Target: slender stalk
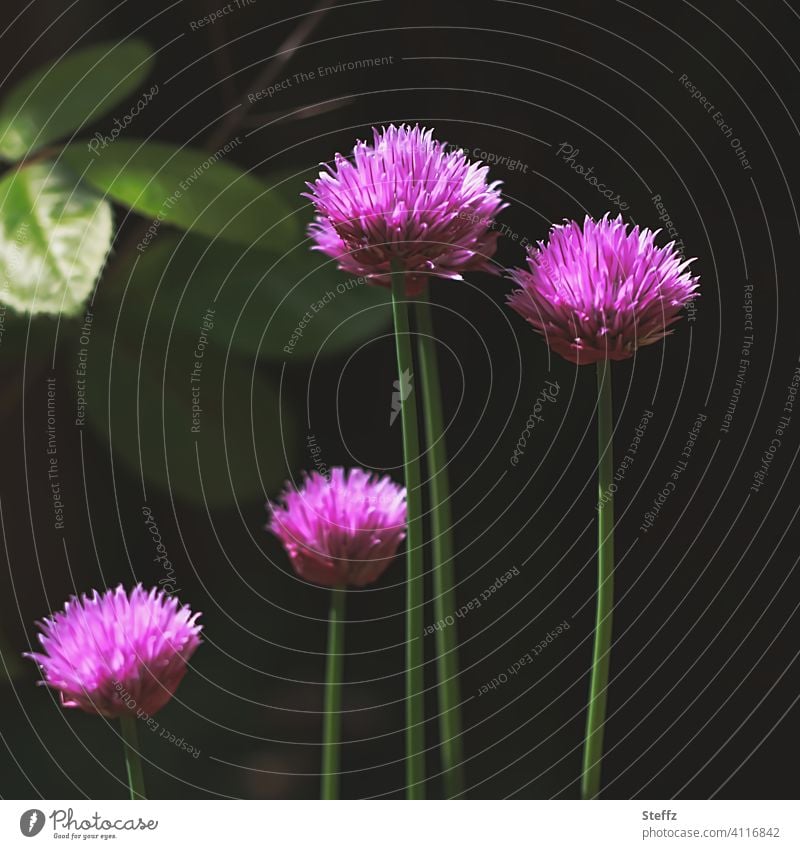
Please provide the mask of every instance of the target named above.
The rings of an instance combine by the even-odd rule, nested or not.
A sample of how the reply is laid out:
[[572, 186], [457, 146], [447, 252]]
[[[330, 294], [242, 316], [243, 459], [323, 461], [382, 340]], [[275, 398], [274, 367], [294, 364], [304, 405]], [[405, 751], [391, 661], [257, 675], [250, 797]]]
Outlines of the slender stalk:
[[[401, 403], [405, 481], [407, 492], [407, 513], [406, 648], [406, 792], [408, 799], [422, 799], [425, 794], [424, 715], [424, 660], [422, 639], [423, 623], [423, 555], [420, 456], [416, 398], [412, 383], [413, 375], [413, 364], [405, 286], [405, 273], [393, 264], [392, 269], [392, 300]], [[404, 399], [404, 387], [410, 390]]]
[[124, 742], [127, 773], [131, 800], [146, 799], [144, 780], [139, 750], [137, 727], [137, 718], [131, 714], [127, 714], [120, 717], [123, 738]]
[[584, 799], [595, 799], [600, 792], [604, 729], [606, 714], [608, 679], [612, 634], [614, 551], [614, 498], [610, 488], [613, 481], [613, 447], [612, 442], [613, 424], [611, 366], [610, 361], [598, 361], [597, 366], [598, 408], [598, 449], [599, 455], [598, 478], [598, 585], [596, 623], [593, 662], [583, 761], [582, 794]]
[[[437, 623], [446, 623], [449, 617], [454, 617], [456, 609], [451, 508], [441, 396], [441, 387], [433, 326], [427, 290], [422, 291], [416, 306], [423, 411], [428, 457], [433, 563], [434, 616]], [[455, 624], [436, 630], [439, 718], [445, 798], [454, 798], [464, 790], [463, 753], [461, 735], [460, 696], [457, 630]]]
[[329, 621], [326, 669], [326, 685], [324, 705], [323, 751], [321, 784], [322, 783], [322, 799], [338, 799], [340, 780], [341, 698], [342, 677], [344, 658], [344, 619], [346, 592], [344, 586], [332, 589]]

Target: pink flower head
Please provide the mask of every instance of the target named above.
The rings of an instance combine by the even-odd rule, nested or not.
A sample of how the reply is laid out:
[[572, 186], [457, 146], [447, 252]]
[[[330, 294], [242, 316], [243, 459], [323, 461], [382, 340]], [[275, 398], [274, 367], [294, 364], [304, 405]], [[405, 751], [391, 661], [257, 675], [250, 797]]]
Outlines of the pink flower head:
[[619, 360], [631, 357], [639, 347], [655, 343], [671, 332], [666, 329], [680, 317], [681, 308], [695, 297], [699, 281], [686, 270], [693, 260], [682, 261], [672, 242], [660, 249], [654, 243], [656, 232], [634, 226], [629, 233], [621, 216], [610, 220], [607, 214], [598, 222], [586, 216], [583, 227], [574, 221], [552, 227], [548, 243], [529, 250], [528, 269], [512, 269], [509, 276], [520, 287], [509, 296], [508, 304], [532, 325], [558, 354], [573, 363], [588, 364], [604, 359]]
[[307, 184], [318, 215], [308, 230], [318, 250], [337, 259], [341, 270], [368, 278], [381, 285], [390, 286], [389, 268], [394, 261], [406, 272], [407, 293], [418, 294], [431, 275], [459, 280], [463, 271], [478, 270], [495, 272], [489, 261], [495, 251], [498, 234], [494, 229], [494, 217], [503, 207], [498, 182], [487, 184], [488, 167], [480, 163], [470, 163], [461, 150], [450, 150], [432, 138], [432, 130], [391, 125], [381, 130], [373, 129], [373, 145], [359, 140], [354, 149], [352, 161], [339, 154], [314, 183]]
[[269, 528], [282, 542], [297, 573], [311, 582], [326, 586], [364, 586], [377, 580], [394, 558], [401, 541], [405, 538], [406, 518], [405, 489], [386, 477], [377, 477], [361, 469], [332, 468], [329, 479], [315, 472], [308, 475], [299, 489], [289, 486], [282, 497], [283, 505], [271, 505], [272, 519]]
[[117, 717], [127, 713], [152, 715], [170, 700], [186, 672], [187, 662], [198, 646], [201, 627], [196, 624], [197, 614], [192, 614], [187, 606], [180, 607], [177, 599], [155, 589], [147, 591], [139, 584], [128, 595], [121, 585], [102, 594], [74, 596], [65, 604], [64, 610], [39, 623], [43, 653], [29, 653], [25, 655], [38, 663], [44, 674], [44, 683], [60, 692], [62, 705], [109, 717]]

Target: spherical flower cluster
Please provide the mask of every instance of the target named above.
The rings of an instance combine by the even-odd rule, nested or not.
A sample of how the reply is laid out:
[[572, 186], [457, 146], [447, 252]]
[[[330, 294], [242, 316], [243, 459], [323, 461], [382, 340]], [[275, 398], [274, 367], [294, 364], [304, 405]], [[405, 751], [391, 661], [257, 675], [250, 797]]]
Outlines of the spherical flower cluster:
[[91, 596], [71, 597], [62, 611], [39, 623], [42, 652], [25, 654], [38, 663], [44, 674], [44, 683], [60, 692], [62, 705], [109, 717], [141, 712], [151, 716], [169, 701], [185, 674], [188, 661], [200, 643], [197, 616], [185, 606], [179, 606], [178, 600], [154, 589], [147, 591], [137, 584], [129, 596], [121, 585], [100, 595], [96, 590]]
[[693, 260], [683, 261], [672, 243], [660, 248], [655, 245], [655, 232], [635, 226], [629, 232], [621, 216], [611, 220], [607, 215], [598, 222], [587, 216], [582, 227], [574, 221], [552, 227], [548, 241], [529, 251], [527, 269], [512, 269], [509, 276], [519, 287], [508, 299], [508, 304], [532, 325], [555, 351], [570, 362], [587, 364], [606, 359], [619, 360], [633, 356], [638, 348], [657, 342], [670, 332], [668, 328], [679, 318], [682, 307], [696, 296], [698, 280], [686, 270]]
[[282, 505], [271, 505], [272, 517], [269, 528], [282, 542], [288, 553], [294, 568], [301, 577], [324, 586], [364, 586], [377, 580], [395, 556], [399, 545], [405, 537], [406, 517], [405, 489], [386, 477], [378, 478], [361, 469], [332, 468], [329, 479], [315, 472], [308, 475], [300, 488], [288, 487], [282, 498]]
[[487, 183], [488, 168], [480, 162], [470, 163], [461, 150], [450, 150], [432, 138], [432, 130], [392, 125], [381, 130], [373, 129], [373, 143], [357, 142], [352, 161], [337, 153], [333, 167], [327, 167], [315, 182], [307, 184], [318, 215], [308, 230], [317, 250], [337, 259], [341, 270], [370, 279], [374, 283], [389, 286], [392, 263], [406, 273], [407, 293], [418, 294], [430, 275], [460, 280], [462, 272], [474, 270], [495, 271], [489, 260], [495, 251], [498, 234], [494, 229], [494, 218], [503, 207], [498, 182]]

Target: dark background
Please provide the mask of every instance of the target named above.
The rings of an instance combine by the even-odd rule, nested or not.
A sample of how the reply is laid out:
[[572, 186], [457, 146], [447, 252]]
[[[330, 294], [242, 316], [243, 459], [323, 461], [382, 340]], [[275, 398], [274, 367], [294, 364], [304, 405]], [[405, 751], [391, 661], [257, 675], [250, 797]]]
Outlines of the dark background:
[[[660, 194], [702, 279], [696, 321], [613, 369], [618, 457], [646, 408], [654, 412], [639, 453], [617, 496], [617, 599], [604, 780], [606, 797], [794, 797], [790, 776], [798, 757], [798, 454], [800, 407], [757, 495], [748, 490], [772, 437], [798, 357], [798, 125], [798, 4], [696, 2], [394, 3], [338, 3], [325, 13], [279, 76], [368, 57], [393, 56], [391, 65], [339, 73], [294, 86], [250, 107], [233, 161], [260, 174], [303, 172], [387, 122], [418, 121], [449, 142], [521, 160], [526, 170], [492, 167], [509, 204], [500, 221], [520, 237], [544, 239], [551, 221], [608, 211], [603, 197], [555, 154], [563, 141], [631, 206], [625, 215], [643, 226], [659, 227], [652, 195]], [[77, 430], [65, 412], [58, 436], [68, 514], [64, 533], [53, 530], [45, 473], [45, 377], [55, 373], [68, 388], [79, 322], [62, 325], [53, 363], [56, 322], [8, 318], [0, 350], [2, 438], [0, 603], [8, 663], [34, 639], [33, 623], [77, 590], [161, 578], [140, 511], [150, 505], [178, 574], [181, 598], [204, 613], [205, 639], [179, 692], [157, 719], [202, 752], [198, 759], [142, 730], [151, 796], [314, 797], [317, 793], [327, 592], [295, 579], [278, 544], [264, 532], [266, 498], [277, 495], [275, 482], [314, 465], [302, 443], [313, 432], [328, 466], [360, 464], [401, 476], [400, 430], [388, 424], [395, 367], [390, 325], [359, 350], [310, 362], [227, 360], [221, 337], [215, 367], [280, 382], [282, 402], [299, 412], [283, 428], [294, 444], [261, 493], [240, 497], [235, 475], [204, 504], [193, 478], [179, 491], [147, 486], [95, 432]], [[473, 273], [464, 285], [439, 280], [431, 286], [443, 368], [456, 528], [459, 601], [466, 603], [514, 566], [518, 575], [459, 623], [469, 796], [538, 798], [577, 796], [591, 648], [595, 578], [595, 371], [560, 361], [503, 301], [511, 285], [503, 278]], [[130, 134], [200, 146], [247, 93], [311, 4], [256, 1], [195, 32], [188, 23], [222, 6], [221, 0], [156, 5], [78, 1], [70, 6], [35, 1], [3, 35], [0, 64], [12, 81], [75, 46], [136, 34], [160, 49], [152, 79], [163, 88]], [[372, 589], [350, 593], [343, 791], [353, 797], [403, 794], [403, 567], [399, 560]], [[7, 797], [121, 797], [126, 793], [116, 728], [98, 718], [59, 708], [27, 661], [0, 689], [0, 793]], [[755, 344], [729, 434], [719, 432], [737, 378], [745, 283], [753, 283]], [[640, 532], [644, 514], [667, 481], [699, 412], [707, 416], [688, 467], [649, 532]], [[515, 469], [508, 460], [546, 379], [562, 387]], [[480, 697], [477, 691], [566, 619], [571, 627], [508, 683]], [[678, 80], [685, 73], [720, 110], [747, 152], [753, 170], [744, 170], [716, 122]], [[280, 439], [279, 410], [271, 404], [252, 418], [255, 445]], [[496, 260], [502, 267], [523, 263], [520, 239], [502, 238]], [[429, 689], [429, 772], [438, 773], [434, 690]], [[123, 342], [161, 358], [158, 337], [129, 330]], [[112, 298], [98, 301], [94, 326], [112, 327], [120, 304]], [[228, 397], [228, 416], [248, 425], [251, 397]], [[157, 427], [163, 413], [156, 403], [140, 409], [141, 420]], [[427, 637], [427, 685], [434, 687], [433, 638]], [[281, 117], [307, 105], [328, 103], [321, 114]], [[120, 238], [142, 222], [119, 211]], [[105, 358], [99, 345], [91, 351], [96, 376]], [[248, 452], [246, 441], [227, 440], [228, 452]], [[204, 459], [223, 448], [200, 442]], [[117, 384], [121, 404], [134, 386]]]

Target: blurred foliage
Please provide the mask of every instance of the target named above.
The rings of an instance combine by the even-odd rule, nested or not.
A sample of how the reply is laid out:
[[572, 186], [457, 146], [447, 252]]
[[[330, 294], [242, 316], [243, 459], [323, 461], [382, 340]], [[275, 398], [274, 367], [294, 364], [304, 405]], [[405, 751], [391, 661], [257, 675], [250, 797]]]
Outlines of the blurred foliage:
[[216, 506], [259, 497], [277, 487], [286, 478], [297, 441], [292, 410], [280, 409], [276, 384], [250, 361], [228, 360], [224, 341], [217, 345], [213, 314], [203, 310], [195, 316], [195, 332], [145, 330], [146, 318], [126, 309], [121, 313], [119, 323], [103, 322], [92, 339], [92, 366], [87, 378], [87, 423], [108, 441], [114, 458], [122, 462], [136, 476], [186, 502]]
[[[0, 106], [0, 157], [16, 162], [0, 180], [0, 301], [21, 315], [88, 316], [89, 333], [67, 325], [59, 340], [71, 359], [91, 357], [91, 365], [81, 374], [87, 424], [110, 449], [110, 457], [142, 484], [198, 506], [230, 505], [270, 494], [292, 471], [298, 442], [291, 393], [280, 396], [274, 362], [301, 363], [323, 356], [345, 355], [381, 330], [390, 320], [387, 291], [344, 277], [327, 257], [311, 251], [301, 236], [309, 205], [300, 198], [307, 173], [255, 176], [232, 162], [241, 142], [238, 136], [207, 150], [155, 141], [107, 136], [104, 144], [75, 139], [73, 134], [142, 88], [153, 66], [153, 54], [145, 42], [130, 40], [123, 43], [107, 42], [77, 51], [27, 76], [8, 93]], [[115, 234], [111, 203], [120, 205], [122, 230]], [[6, 336], [24, 341], [26, 334], [7, 330]], [[64, 146], [45, 147], [71, 134]], [[97, 284], [100, 297], [88, 304]]]
[[25, 78], [8, 93], [0, 106], [0, 156], [9, 161], [15, 161], [53, 141], [88, 125], [136, 90], [150, 73], [154, 57], [146, 44], [137, 40], [128, 40], [122, 43], [106, 42], [76, 51], [48, 67], [43, 68]]
[[[44, 597], [31, 608], [48, 611], [60, 586], [80, 591], [93, 582], [92, 554], [79, 548], [90, 539], [100, 580], [129, 580], [126, 563], [145, 581], [159, 577], [149, 539], [138, 540], [134, 531], [118, 549], [112, 516], [135, 515], [143, 502], [175, 509], [195, 522], [192, 537], [170, 540], [170, 554], [186, 595], [209, 592], [204, 618], [213, 637], [199, 657], [199, 671], [163, 713], [163, 726], [180, 730], [207, 758], [216, 754], [254, 767], [250, 785], [226, 776], [217, 794], [315, 796], [319, 718], [314, 712], [289, 710], [297, 702], [321, 704], [321, 657], [316, 654], [324, 633], [325, 600], [305, 585], [311, 616], [288, 650], [282, 651], [296, 579], [282, 570], [283, 554], [264, 532], [266, 499], [310, 461], [301, 449], [307, 414], [304, 373], [312, 362], [322, 380], [328, 379], [320, 358], [344, 357], [383, 332], [391, 319], [388, 291], [342, 273], [303, 236], [311, 205], [301, 197], [309, 171], [255, 173], [238, 164], [240, 139], [195, 141], [193, 147], [111, 134], [104, 144], [74, 137], [117, 103], [122, 114], [148, 83], [153, 57], [146, 44], [129, 41], [83, 49], [23, 79], [0, 104], [0, 157], [10, 163], [0, 178], [0, 366], [5, 368], [2, 407], [9, 416], [26, 403], [32, 423], [43, 409], [34, 387], [56, 376], [59, 473], [76, 506], [67, 536], [37, 533], [37, 568]], [[35, 668], [19, 659], [19, 648], [5, 651], [0, 634], [0, 679], [22, 710], [6, 711], [0, 734], [21, 739], [24, 784], [0, 769], [2, 794], [56, 795], [88, 787], [94, 796], [125, 791], [115, 727], [79, 713], [60, 711], [52, 691], [33, 687]], [[155, 735], [145, 735], [144, 750], [161, 765], [147, 778], [156, 795], [165, 798], [196, 779], [197, 762]], [[400, 713], [395, 706], [382, 719], [386, 742], [365, 750], [364, 757], [398, 764], [386, 772], [387, 792], [401, 780]], [[262, 682], [237, 703], [237, 717], [245, 731], [219, 752], [217, 734], [242, 671], [256, 668]], [[253, 544], [249, 551], [225, 543], [232, 517], [246, 525]], [[218, 568], [226, 554], [259, 591], [243, 595], [227, 569]], [[81, 485], [93, 498], [92, 518], [105, 533], [83, 525], [77, 509]], [[399, 704], [401, 680], [397, 678], [395, 695], [361, 694], [365, 703]], [[280, 744], [273, 736], [302, 741], [302, 775], [289, 776], [299, 746]], [[238, 626], [243, 620], [261, 637], [242, 646]], [[225, 612], [227, 592], [236, 592], [236, 622]], [[62, 544], [75, 558], [64, 574], [59, 565]], [[34, 466], [35, 451], [15, 459]], [[27, 600], [39, 589], [24, 585]], [[187, 542], [198, 550], [181, 554]], [[44, 761], [44, 771], [27, 768]]]
[[0, 301], [20, 311], [72, 315], [78, 313], [91, 292], [104, 263], [112, 241], [112, 215], [110, 205], [85, 186], [64, 165], [34, 164], [19, 170], [12, 170], [0, 182], [0, 268], [4, 283], [0, 291]]
[[[242, 249], [220, 241], [212, 242], [189, 235], [168, 234], [137, 260], [130, 276], [136, 295], [126, 306], [126, 312], [150, 313], [150, 326], [161, 331], [194, 331], [199, 317], [210, 305], [216, 308], [215, 336], [237, 352], [262, 358], [290, 362], [346, 353], [378, 334], [390, 319], [389, 290], [363, 284], [363, 280], [344, 277], [331, 260], [301, 244], [282, 254]], [[300, 335], [292, 345], [292, 336], [299, 330]]]
[[220, 158], [230, 153], [223, 147], [211, 154], [165, 143], [141, 140], [117, 140], [95, 158], [84, 143], [71, 144], [63, 153], [63, 158], [81, 172], [89, 183], [116, 201], [147, 217], [202, 234], [266, 248], [278, 248], [299, 235], [299, 227], [287, 204], [262, 181]]

